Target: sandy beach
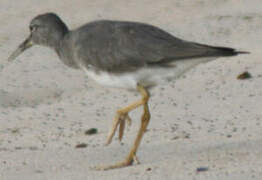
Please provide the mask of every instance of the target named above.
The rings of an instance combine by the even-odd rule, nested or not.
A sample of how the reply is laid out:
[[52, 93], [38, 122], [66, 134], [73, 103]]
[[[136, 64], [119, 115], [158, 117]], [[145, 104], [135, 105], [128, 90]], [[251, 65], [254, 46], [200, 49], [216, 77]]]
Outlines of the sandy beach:
[[[19, 1], [1, 0], [0, 5], [0, 58], [0, 180], [111, 180], [119, 179], [132, 180], [136, 179], [145, 180], [260, 180], [262, 176], [262, 55], [261, 47], [262, 41], [262, 13], [260, 0], [216, 0], [210, 1], [206, 0], [190, 1], [168, 0], [160, 1], [138, 0], [131, 1], [115, 0], [86, 1], [82, 0], [46, 1], [23, 0]], [[45, 12], [56, 12], [71, 30], [88, 22], [101, 19], [123, 20], [143, 22], [155, 25], [180, 38], [201, 43], [220, 46], [232, 47], [242, 51], [249, 51], [251, 54], [218, 59], [198, 66], [188, 72], [182, 77], [152, 89], [150, 102], [151, 120], [137, 154], [141, 162], [130, 167], [106, 171], [95, 171], [89, 168], [101, 164], [108, 164], [122, 160], [130, 149], [140, 123], [141, 109], [133, 111], [130, 115], [133, 121], [131, 127], [127, 130], [121, 143], [115, 138], [109, 146], [105, 146], [106, 137], [117, 108], [127, 105], [140, 97], [137, 93], [119, 89], [101, 87], [85, 75], [82, 71], [71, 69], [62, 64], [54, 51], [45, 47], [36, 46], [25, 52], [9, 65], [5, 63], [8, 57], [29, 34], [28, 23], [37, 15]], [[240, 80], [236, 76], [246, 71], [251, 74], [251, 78]], [[95, 127], [99, 133], [87, 136], [84, 131]], [[86, 144], [85, 148], [75, 148], [80, 144]]]

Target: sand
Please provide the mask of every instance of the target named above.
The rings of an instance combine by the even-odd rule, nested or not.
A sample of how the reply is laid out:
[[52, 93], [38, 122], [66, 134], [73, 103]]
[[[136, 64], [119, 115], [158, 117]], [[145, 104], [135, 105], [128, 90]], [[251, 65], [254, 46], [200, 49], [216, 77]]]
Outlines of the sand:
[[[0, 62], [1, 66], [0, 85], [0, 180], [93, 180], [128, 179], [156, 180], [160, 179], [175, 180], [199, 179], [218, 180], [234, 180], [261, 179], [262, 173], [262, 74], [261, 69], [262, 19], [261, 0], [229, 0], [225, 1], [219, 0], [184, 1], [174, 0], [157, 1], [141, 0], [130, 1], [114, 0], [86, 1], [82, 0], [46, 1], [23, 0], [19, 1], [1, 0], [0, 7], [1, 14], [0, 43]], [[104, 146], [107, 133], [117, 108], [132, 102], [139, 98], [138, 94], [118, 89], [107, 89], [98, 85], [82, 72], [68, 68], [60, 62], [55, 52], [47, 48], [35, 46], [20, 56], [11, 64], [5, 64], [7, 57], [29, 35], [28, 26], [31, 19], [37, 15], [46, 12], [56, 12], [72, 30], [89, 21], [101, 19], [127, 20], [145, 22], [158, 26], [176, 36], [187, 40], [216, 45], [232, 47], [251, 52], [251, 54], [219, 59], [196, 67], [179, 79], [154, 88], [151, 92], [152, 96], [150, 103], [152, 118], [137, 155], [140, 159], [141, 164], [125, 168], [107, 171], [94, 171], [89, 168], [98, 164], [109, 164], [123, 159], [131, 146], [140, 122], [141, 109], [130, 113], [134, 123], [125, 134], [123, 141], [118, 143], [116, 136], [110, 146]], [[250, 79], [238, 80], [236, 76], [247, 70], [252, 75]], [[85, 131], [91, 128], [97, 128], [98, 133], [94, 135], [85, 135]], [[86, 144], [86, 148], [75, 148], [82, 143]]]

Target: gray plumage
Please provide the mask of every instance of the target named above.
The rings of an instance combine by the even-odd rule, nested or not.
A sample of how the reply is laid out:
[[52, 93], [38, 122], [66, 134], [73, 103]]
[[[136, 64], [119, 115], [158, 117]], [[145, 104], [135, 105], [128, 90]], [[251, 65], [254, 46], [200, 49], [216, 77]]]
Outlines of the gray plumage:
[[145, 66], [149, 66], [155, 64], [167, 64], [174, 61], [203, 57], [207, 57], [232, 56], [238, 54], [233, 48], [214, 47], [186, 41], [179, 39], [164, 31], [154, 26], [142, 23], [132, 22], [103, 20], [91, 22], [73, 31], [69, 31], [67, 27], [57, 15], [52, 13], [48, 13], [46, 14], [40, 15], [33, 19], [30, 24], [30, 28], [36, 28], [37, 33], [32, 33], [32, 39], [34, 43], [47, 46], [53, 48], [57, 53], [63, 62], [70, 67], [74, 68], [78, 68], [81, 66], [91, 66], [97, 69], [112, 72], [123, 72], [132, 71]]

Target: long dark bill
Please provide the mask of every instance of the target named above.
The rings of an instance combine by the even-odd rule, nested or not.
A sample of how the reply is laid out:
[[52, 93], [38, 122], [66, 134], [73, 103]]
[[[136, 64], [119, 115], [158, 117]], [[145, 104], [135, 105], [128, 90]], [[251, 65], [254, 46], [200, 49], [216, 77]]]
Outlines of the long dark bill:
[[33, 44], [31, 38], [31, 34], [24, 42], [20, 44], [18, 48], [9, 56], [8, 61], [10, 62], [12, 61], [23, 52], [27, 49], [33, 46]]

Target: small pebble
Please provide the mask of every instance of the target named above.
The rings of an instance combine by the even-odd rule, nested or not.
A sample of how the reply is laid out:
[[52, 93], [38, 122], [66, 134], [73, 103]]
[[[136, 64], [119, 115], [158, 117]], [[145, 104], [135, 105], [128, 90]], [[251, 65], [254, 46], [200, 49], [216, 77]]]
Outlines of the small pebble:
[[246, 79], [250, 79], [252, 77], [250, 73], [247, 71], [246, 71], [242, 73], [237, 76], [237, 79], [242, 80]]
[[85, 131], [85, 135], [92, 135], [97, 133], [98, 132], [96, 128], [91, 128]]
[[77, 148], [86, 148], [88, 145], [85, 143], [80, 143], [82, 144], [78, 144], [74, 147]]
[[198, 172], [201, 172], [208, 171], [208, 167], [199, 167], [195, 170]]
[[231, 138], [233, 136], [229, 134], [228, 136], [227, 134], [227, 138]]
[[152, 169], [150, 167], [145, 170], [147, 171], [151, 171]]

